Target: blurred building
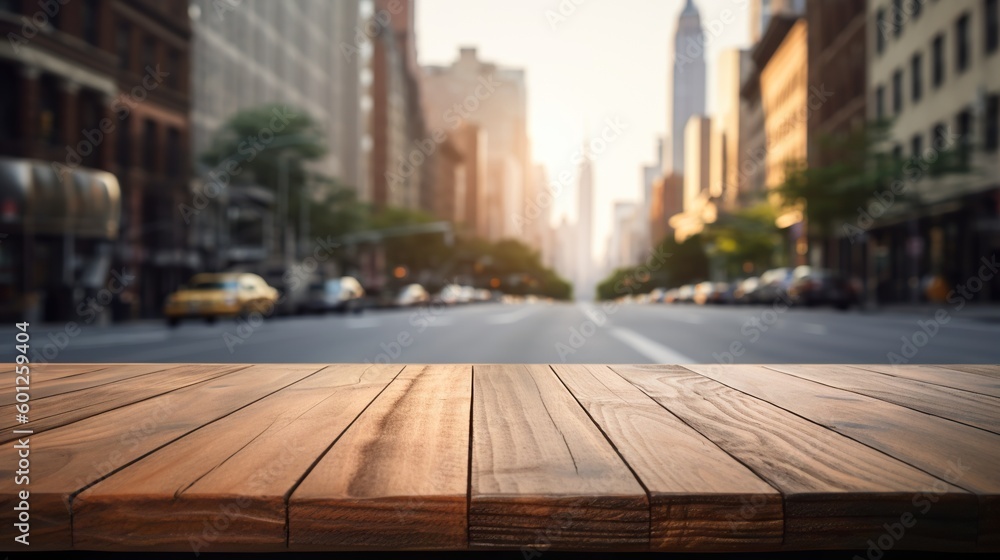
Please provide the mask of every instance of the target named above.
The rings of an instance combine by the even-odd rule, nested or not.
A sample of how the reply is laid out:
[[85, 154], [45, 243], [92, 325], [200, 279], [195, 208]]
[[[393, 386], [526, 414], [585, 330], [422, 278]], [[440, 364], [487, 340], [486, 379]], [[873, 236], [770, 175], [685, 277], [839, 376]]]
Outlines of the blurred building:
[[717, 194], [711, 191], [711, 157], [712, 119], [701, 114], [690, 117], [685, 130], [684, 140], [685, 172], [683, 176], [683, 195], [682, 199], [683, 211], [671, 217], [669, 222], [675, 233], [676, 240], [680, 242], [703, 231], [705, 224], [714, 222], [717, 215], [716, 204], [713, 199]]
[[[68, 171], [78, 179], [86, 168], [111, 171], [120, 185], [120, 216], [113, 216], [117, 231], [95, 238], [75, 233], [72, 222], [64, 222], [59, 251], [31, 231], [21, 231], [33, 253], [20, 256], [32, 263], [33, 275], [21, 288], [34, 291], [26, 305], [36, 307], [44, 319], [67, 319], [80, 313], [77, 304], [105, 287], [109, 273], [130, 278], [100, 305], [99, 315], [135, 316], [156, 314], [164, 296], [201, 265], [197, 253], [190, 250], [190, 234], [176, 210], [187, 199], [190, 168], [189, 129], [190, 118], [189, 69], [191, 31], [186, 0], [155, 2], [148, 0], [95, 0], [53, 4], [48, 12], [33, 2], [0, 2], [0, 26], [8, 40], [0, 48], [0, 69], [7, 84], [2, 100], [2, 154], [46, 163], [55, 171]], [[59, 213], [70, 201], [32, 197], [38, 206]], [[33, 185], [55, 184], [37, 175]], [[99, 248], [112, 238], [116, 241], [111, 249]]]
[[[792, 16], [799, 16], [804, 15], [806, 7], [806, 0], [751, 0], [749, 12], [751, 42], [755, 43], [759, 42], [765, 33], [773, 16], [777, 15]], [[820, 0], [820, 2], [830, 4], [830, 8], [836, 8], [840, 1], [826, 2]]]
[[720, 211], [732, 211], [738, 206], [740, 187], [740, 158], [746, 150], [744, 134], [745, 128], [743, 121], [741, 87], [752, 71], [752, 62], [749, 50], [727, 49], [720, 54], [717, 65], [716, 98], [714, 113], [712, 117], [712, 136], [710, 180], [712, 196], [718, 198]]
[[575, 243], [566, 246], [576, 251], [576, 272], [572, 275], [576, 299], [589, 300], [593, 298], [597, 276], [593, 254], [594, 224], [594, 185], [593, 164], [584, 145], [584, 156], [579, 166], [577, 179], [578, 183], [577, 200], [577, 221], [575, 225]]
[[684, 148], [685, 128], [691, 116], [705, 114], [706, 74], [704, 55], [705, 39], [701, 24], [700, 13], [692, 0], [686, 0], [678, 20], [674, 38], [673, 61], [667, 112], [669, 120], [667, 129], [670, 133], [668, 152], [664, 157], [665, 171], [670, 173], [683, 174], [685, 166]]
[[237, 112], [271, 103], [282, 104], [307, 113], [326, 131], [327, 157], [311, 165], [314, 169], [364, 194], [366, 188], [363, 167], [362, 73], [366, 71], [370, 48], [367, 36], [359, 32], [361, 21], [359, 0], [347, 0], [334, 2], [247, 0], [236, 2], [212, 0], [190, 0], [192, 29], [191, 116], [193, 153], [196, 158], [207, 149], [215, 131]]
[[664, 139], [659, 137], [655, 153], [656, 161], [649, 165], [644, 165], [642, 169], [642, 191], [643, 195], [641, 207], [637, 210], [641, 215], [641, 238], [639, 242], [641, 253], [649, 253], [655, 244], [659, 243], [662, 239], [653, 237], [651, 223], [649, 218], [652, 210], [654, 195], [654, 185], [663, 172], [663, 161]]
[[[983, 257], [988, 261], [1000, 248], [1000, 155], [1000, 4], [995, 0], [957, 0], [946, 2], [900, 3], [889, 0], [870, 0], [867, 4], [867, 49], [868, 119], [892, 118], [891, 139], [899, 156], [910, 159], [905, 172], [908, 201], [889, 204], [884, 213], [861, 225], [868, 232], [869, 272], [881, 301], [915, 300], [922, 296], [927, 280], [936, 275], [953, 288], [979, 276]], [[999, 300], [998, 282], [983, 282], [985, 287], [973, 298]], [[932, 174], [934, 162], [951, 162], [950, 168]]]
[[[821, 0], [808, 0], [806, 8], [806, 18], [808, 26], [808, 61], [810, 89], [814, 92], [831, 92], [821, 99], [815, 98], [810, 101], [808, 123], [808, 166], [826, 166], [836, 163], [836, 155], [817, 148], [828, 138], [845, 136], [860, 131], [867, 123], [867, 64], [866, 43], [868, 26], [865, 0], [848, 0], [832, 3]], [[810, 262], [841, 270], [851, 276], [859, 275], [864, 266], [864, 258], [860, 251], [853, 251], [848, 239], [841, 237], [814, 244], [810, 247]]]
[[609, 240], [606, 258], [606, 268], [609, 273], [617, 269], [641, 264], [646, 254], [645, 248], [643, 244], [645, 239], [645, 229], [647, 222], [643, 203], [627, 202], [616, 202], [613, 208], [612, 225], [612, 231]]
[[486, 137], [478, 139], [485, 145], [487, 164], [483, 181], [467, 191], [467, 197], [474, 197], [467, 216], [469, 229], [480, 237], [491, 240], [507, 237], [519, 237], [521, 230], [517, 219], [527, 213], [530, 160], [528, 150], [526, 92], [524, 72], [520, 69], [502, 68], [479, 59], [475, 48], [461, 48], [457, 61], [448, 66], [426, 66], [423, 71], [423, 98], [426, 121], [431, 136], [451, 132], [467, 122], [480, 127]]
[[[809, 117], [808, 48], [807, 22], [803, 17], [776, 15], [771, 17], [768, 28], [753, 52], [756, 67], [760, 69], [759, 78], [760, 97], [764, 115], [764, 133], [766, 137], [766, 156], [763, 163], [765, 187], [769, 192], [784, 183], [789, 169], [806, 165], [808, 145], [807, 121]], [[790, 264], [805, 264], [808, 248], [802, 212], [797, 210], [783, 210], [776, 223], [783, 231], [785, 242], [784, 252]], [[772, 193], [769, 197], [775, 207], [781, 207], [781, 201]]]
[[670, 218], [681, 213], [683, 209], [683, 202], [684, 180], [683, 176], [675, 174], [668, 174], [658, 178], [652, 185], [652, 197], [649, 215], [649, 225], [651, 238], [657, 243], [668, 237], [675, 237], [675, 232], [670, 223]]

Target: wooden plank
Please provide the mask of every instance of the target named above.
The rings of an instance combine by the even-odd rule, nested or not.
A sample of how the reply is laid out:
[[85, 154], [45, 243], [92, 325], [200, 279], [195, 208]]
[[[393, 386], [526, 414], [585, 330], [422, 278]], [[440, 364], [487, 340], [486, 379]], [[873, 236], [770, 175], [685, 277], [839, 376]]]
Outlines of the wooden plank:
[[202, 553], [224, 550], [271, 551], [286, 549], [286, 496], [322, 454], [403, 368], [399, 366], [332, 365], [305, 379], [195, 431], [140, 460], [78, 495], [73, 502], [74, 546], [91, 550], [163, 550]]
[[[70, 511], [72, 496], [149, 453], [206, 424], [216, 420], [316, 372], [317, 366], [281, 365], [254, 366], [92, 417], [30, 437], [31, 546], [33, 550], [68, 549], [72, 546]], [[0, 479], [0, 508], [11, 512], [15, 502], [14, 476]], [[17, 465], [17, 450], [11, 445], [0, 446], [0, 465]], [[8, 523], [0, 525], [0, 540], [13, 543], [14, 527]]]
[[468, 464], [472, 384], [472, 366], [436, 365], [432, 366], [407, 366], [403, 371], [342, 436], [295, 490], [289, 501], [289, 547], [294, 550], [397, 549], [465, 549], [468, 543], [467, 532]]
[[686, 551], [705, 551], [772, 549], [779, 547], [783, 536], [782, 495], [713, 443], [691, 428], [606, 366], [559, 365], [552, 368], [636, 474], [649, 494], [651, 510], [651, 548], [655, 550]]
[[649, 541], [649, 507], [645, 492], [620, 457], [548, 366], [511, 365], [491, 365], [474, 367], [472, 464], [469, 530], [470, 547], [527, 547], [532, 551], [550, 546], [566, 549], [647, 549]]
[[[32, 384], [75, 376], [103, 369], [108, 366], [104, 364], [68, 364], [46, 363], [31, 363], [30, 370], [33, 377]], [[9, 370], [12, 375], [17, 364], [9, 364]]]
[[[44, 398], [98, 386], [173, 368], [178, 366], [171, 364], [116, 364], [91, 371], [51, 380], [37, 377], [32, 373], [30, 396], [32, 401], [37, 401]], [[16, 391], [11, 385], [0, 390], [0, 402], [12, 402]]]
[[898, 378], [836, 365], [796, 365], [769, 365], [765, 367], [804, 379], [868, 396], [1000, 434], [1000, 399], [993, 397], [907, 379]]
[[243, 365], [184, 365], [179, 367], [121, 381], [89, 388], [79, 391], [31, 401], [30, 424], [23, 426], [15, 422], [15, 404], [0, 407], [0, 422], [5, 422], [0, 428], [0, 441], [11, 441], [17, 439], [9, 430], [20, 427], [28, 427], [38, 433], [75, 422], [111, 410], [185, 387], [247, 367]]
[[866, 364], [864, 365], [852, 365], [848, 367], [877, 372], [883, 374], [943, 386], [1000, 398], [1000, 380], [994, 380], [986, 376], [961, 371], [921, 365], [898, 365], [892, 366], [881, 364]]
[[[898, 548], [971, 550], [976, 536], [975, 496], [900, 461], [774, 405], [677, 366], [611, 366], [617, 372], [780, 490], [785, 500], [785, 547], [795, 549], [866, 549], [868, 540], [877, 537], [914, 507], [914, 497], [943, 488], [933, 509], [920, 520], [919, 531], [910, 531]], [[771, 383], [779, 386], [783, 378], [773, 371]], [[836, 390], [847, 398], [853, 394]]]
[[[687, 367], [735, 389], [767, 401], [868, 445], [948, 482], [975, 493], [979, 499], [978, 515], [979, 523], [979, 547], [985, 549], [1000, 547], [1000, 452], [1000, 436], [873, 398], [836, 389], [788, 375], [776, 376], [777, 372], [758, 366], [732, 366], [692, 365]], [[919, 527], [923, 527], [926, 516], [918, 510]], [[937, 515], [941, 504], [935, 503], [930, 515]], [[963, 530], [955, 538], [966, 539], [967, 533]], [[912, 542], [907, 535], [906, 544]]]
[[936, 366], [943, 369], [954, 370], [995, 378], [1000, 378], [1000, 366], [996, 365], [979, 365], [957, 364], [949, 364]]

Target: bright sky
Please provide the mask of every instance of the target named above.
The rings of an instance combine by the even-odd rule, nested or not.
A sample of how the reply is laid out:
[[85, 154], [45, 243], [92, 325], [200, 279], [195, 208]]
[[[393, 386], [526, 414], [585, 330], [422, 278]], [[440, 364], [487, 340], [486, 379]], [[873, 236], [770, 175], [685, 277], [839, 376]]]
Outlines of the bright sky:
[[[546, 167], [550, 180], [566, 169], [576, 173], [570, 161], [588, 128], [591, 135], [599, 135], [607, 118], [617, 118], [627, 129], [595, 161], [595, 256], [603, 255], [611, 228], [613, 201], [639, 199], [642, 188], [641, 167], [654, 161], [656, 139], [666, 131], [666, 98], [668, 70], [672, 64], [674, 32], [684, 0], [418, 0], [416, 17], [418, 54], [421, 64], [446, 65], [456, 59], [461, 46], [477, 46], [480, 59], [526, 70], [529, 113], [528, 125], [533, 159]], [[722, 49], [749, 45], [748, 0], [696, 0], [705, 30], [709, 112], [714, 104], [715, 61]], [[566, 214], [575, 221], [575, 182], [557, 200], [554, 215]], [[559, 13], [562, 5], [565, 21], [550, 23], [546, 12]]]

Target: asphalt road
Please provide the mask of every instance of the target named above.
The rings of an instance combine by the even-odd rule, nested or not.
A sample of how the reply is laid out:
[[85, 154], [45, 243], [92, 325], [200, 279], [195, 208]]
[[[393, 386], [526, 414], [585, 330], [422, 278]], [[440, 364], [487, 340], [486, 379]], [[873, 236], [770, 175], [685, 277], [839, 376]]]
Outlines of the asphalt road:
[[[510, 305], [478, 304], [457, 307], [369, 311], [357, 316], [272, 317], [246, 323], [225, 320], [212, 325], [190, 320], [174, 330], [157, 321], [103, 326], [81, 324], [77, 330], [60, 324], [30, 327], [33, 362], [149, 362], [258, 363], [289, 362], [320, 363], [352, 362], [437, 363], [866, 363], [1000, 363], [1000, 321], [988, 321], [949, 307], [918, 312], [841, 312], [830, 309], [787, 309], [769, 306], [753, 307], [572, 303]], [[13, 361], [14, 326], [3, 325], [0, 335], [10, 341], [2, 345], [4, 362]]]

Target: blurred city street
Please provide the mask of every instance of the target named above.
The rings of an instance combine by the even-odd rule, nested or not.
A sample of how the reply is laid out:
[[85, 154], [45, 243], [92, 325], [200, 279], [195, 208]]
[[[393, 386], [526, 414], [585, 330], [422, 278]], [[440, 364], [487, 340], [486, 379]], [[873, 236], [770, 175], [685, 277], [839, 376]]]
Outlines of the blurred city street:
[[[32, 349], [40, 353], [33, 363], [53, 355], [51, 362], [350, 363], [381, 362], [406, 363], [724, 363], [820, 363], [889, 364], [893, 352], [909, 363], [1000, 363], [1000, 321], [945, 307], [949, 320], [935, 331], [931, 320], [936, 309], [864, 313], [819, 309], [776, 310], [769, 306], [620, 305], [608, 309], [601, 303], [506, 304], [488, 303], [445, 308], [374, 310], [363, 314], [268, 318], [256, 325], [223, 319], [212, 325], [192, 320], [173, 330], [158, 321], [106, 327], [84, 326], [71, 338], [61, 326], [32, 327]], [[904, 350], [903, 336], [914, 345]], [[741, 356], [731, 356], [734, 346]], [[54, 352], [61, 341], [66, 347]]]

